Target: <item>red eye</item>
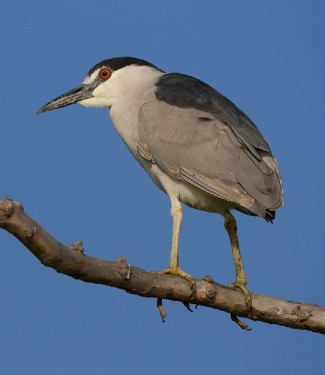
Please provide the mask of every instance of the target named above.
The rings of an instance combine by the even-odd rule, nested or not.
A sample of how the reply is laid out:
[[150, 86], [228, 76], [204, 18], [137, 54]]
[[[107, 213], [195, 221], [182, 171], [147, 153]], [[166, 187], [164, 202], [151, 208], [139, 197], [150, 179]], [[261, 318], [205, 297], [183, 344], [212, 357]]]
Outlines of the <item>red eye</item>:
[[113, 73], [109, 70], [111, 69], [106, 68], [102, 68], [104, 69], [101, 69], [99, 73], [99, 77], [104, 80], [105, 80], [109, 79], [112, 74]]

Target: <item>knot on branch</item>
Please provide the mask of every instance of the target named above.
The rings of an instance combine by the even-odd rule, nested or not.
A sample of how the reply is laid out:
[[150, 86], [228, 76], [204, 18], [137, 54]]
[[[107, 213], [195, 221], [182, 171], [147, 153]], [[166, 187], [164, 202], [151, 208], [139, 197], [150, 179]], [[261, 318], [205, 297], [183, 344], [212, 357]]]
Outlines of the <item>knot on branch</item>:
[[0, 202], [0, 215], [4, 217], [6, 219], [10, 218], [14, 212], [14, 203], [10, 198], [6, 198]]
[[206, 299], [210, 300], [214, 298], [216, 294], [216, 290], [214, 287], [214, 279], [210, 276], [208, 275], [202, 278], [202, 280], [209, 284], [204, 287], [204, 294]]
[[0, 198], [0, 222], [3, 223], [5, 222], [12, 217], [16, 209], [23, 211], [23, 207], [22, 204], [16, 201], [13, 201], [10, 197], [6, 197], [6, 198], [2, 200]]
[[37, 231], [37, 228], [34, 226], [32, 226], [28, 228], [24, 231], [25, 237], [25, 238], [30, 239], [32, 239], [34, 235]]
[[71, 250], [76, 251], [82, 253], [84, 253], [84, 250], [82, 241], [78, 240], [79, 241], [74, 242], [70, 247]]
[[305, 322], [306, 321], [313, 315], [311, 310], [303, 307], [300, 305], [298, 305], [293, 309], [291, 314], [296, 316], [297, 321], [301, 322]]
[[132, 273], [131, 266], [127, 261], [125, 256], [121, 256], [118, 260], [119, 263], [117, 267], [118, 271], [118, 272], [124, 279], [125, 280], [129, 280], [131, 276]]

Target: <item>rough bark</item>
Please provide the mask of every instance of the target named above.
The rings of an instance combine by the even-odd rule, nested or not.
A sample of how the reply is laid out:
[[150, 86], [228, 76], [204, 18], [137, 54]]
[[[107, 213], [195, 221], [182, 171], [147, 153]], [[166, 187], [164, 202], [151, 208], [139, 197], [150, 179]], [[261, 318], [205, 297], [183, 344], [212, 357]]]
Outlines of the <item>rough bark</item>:
[[56, 240], [42, 227], [24, 212], [22, 205], [8, 198], [0, 201], [0, 227], [12, 234], [20, 241], [46, 266], [53, 268], [58, 272], [86, 282], [101, 284], [122, 289], [130, 293], [144, 297], [157, 298], [157, 305], [163, 319], [165, 314], [162, 305], [162, 299], [181, 301], [187, 308], [191, 304], [204, 306], [224, 311], [230, 313], [233, 320], [243, 328], [248, 327], [238, 320], [238, 316], [273, 324], [325, 334], [325, 307], [311, 304], [289, 301], [273, 297], [252, 293], [252, 310], [247, 311], [242, 293], [235, 288], [221, 285], [216, 283], [208, 276], [200, 280], [196, 280], [196, 289], [194, 294], [188, 284], [182, 277], [163, 275], [157, 272], [151, 272], [131, 266], [123, 256], [115, 261], [109, 261], [88, 256], [84, 254], [80, 240], [70, 246], [66, 246]]

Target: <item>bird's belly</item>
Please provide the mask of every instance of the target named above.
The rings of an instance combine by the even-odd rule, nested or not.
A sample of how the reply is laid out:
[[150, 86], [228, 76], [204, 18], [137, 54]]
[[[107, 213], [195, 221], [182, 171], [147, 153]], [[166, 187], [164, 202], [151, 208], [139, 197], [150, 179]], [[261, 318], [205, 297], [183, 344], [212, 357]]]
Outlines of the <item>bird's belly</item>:
[[110, 113], [114, 126], [128, 148], [139, 163], [146, 171], [157, 186], [171, 197], [175, 197], [176, 198], [188, 206], [200, 210], [219, 213], [225, 215], [229, 209], [235, 208], [235, 205], [231, 202], [211, 195], [183, 181], [177, 180], [166, 173], [154, 163], [144, 158], [138, 151], [137, 136], [137, 112], [131, 105], [127, 108], [120, 108], [117, 106], [113, 106]]
[[231, 209], [236, 207], [230, 202], [211, 195], [194, 187], [183, 181], [179, 181], [173, 178], [164, 172], [155, 164], [145, 161], [138, 160], [143, 167], [157, 186], [171, 197], [175, 197], [188, 206], [197, 209], [210, 212], [215, 212], [224, 215]]

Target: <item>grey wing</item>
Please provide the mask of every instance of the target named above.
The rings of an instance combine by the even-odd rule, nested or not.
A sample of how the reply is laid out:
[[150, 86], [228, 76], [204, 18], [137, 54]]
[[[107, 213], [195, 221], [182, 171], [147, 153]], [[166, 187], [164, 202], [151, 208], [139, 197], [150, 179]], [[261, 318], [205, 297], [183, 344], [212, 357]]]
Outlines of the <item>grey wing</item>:
[[170, 105], [162, 101], [151, 101], [142, 106], [139, 113], [138, 146], [142, 156], [155, 163], [166, 173], [175, 179], [183, 181], [211, 195], [231, 202], [245, 212], [265, 217], [267, 211], [279, 208], [282, 204], [282, 191], [281, 182], [275, 159], [269, 152], [260, 151], [260, 158], [256, 158], [238, 138], [229, 126], [208, 113], [192, 108], [181, 108]]

